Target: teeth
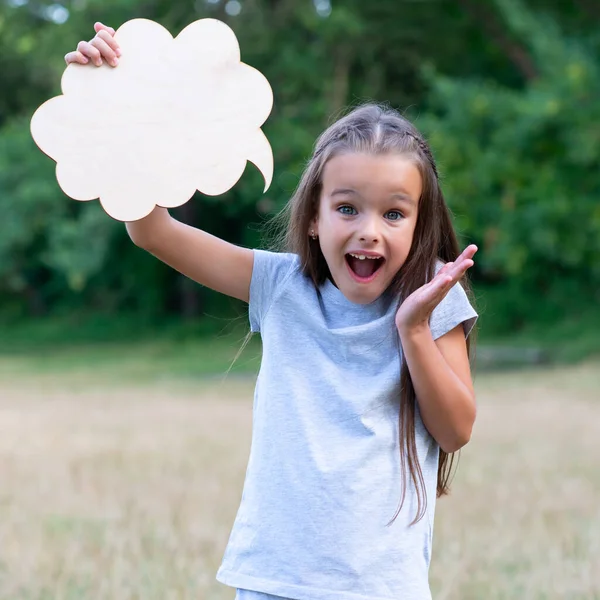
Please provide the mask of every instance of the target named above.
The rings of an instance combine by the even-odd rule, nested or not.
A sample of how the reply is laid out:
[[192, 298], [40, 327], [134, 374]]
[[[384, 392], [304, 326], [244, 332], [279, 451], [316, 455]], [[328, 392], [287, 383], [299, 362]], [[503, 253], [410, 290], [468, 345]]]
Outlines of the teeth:
[[377, 260], [379, 257], [363, 255], [364, 254], [354, 254], [350, 253], [350, 256], [354, 257], [360, 260], [370, 259], [375, 260]]

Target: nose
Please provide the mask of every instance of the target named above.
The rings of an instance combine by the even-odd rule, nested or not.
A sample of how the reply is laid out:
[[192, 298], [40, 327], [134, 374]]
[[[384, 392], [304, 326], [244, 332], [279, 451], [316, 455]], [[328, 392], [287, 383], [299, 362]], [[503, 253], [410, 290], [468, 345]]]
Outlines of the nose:
[[362, 230], [360, 233], [359, 240], [360, 242], [368, 244], [373, 244], [378, 242], [380, 237], [377, 226], [375, 218], [364, 219]]

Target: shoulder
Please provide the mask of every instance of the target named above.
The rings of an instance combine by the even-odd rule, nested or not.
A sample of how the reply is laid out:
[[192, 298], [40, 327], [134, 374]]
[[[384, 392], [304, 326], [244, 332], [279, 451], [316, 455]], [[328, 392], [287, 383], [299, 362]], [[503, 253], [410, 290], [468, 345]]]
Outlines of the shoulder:
[[300, 259], [298, 255], [292, 253], [276, 252], [266, 250], [257, 249], [253, 250], [254, 256], [252, 279], [251, 285], [271, 286], [276, 283], [281, 284], [283, 280], [289, 278], [292, 274], [300, 272]]
[[296, 266], [299, 267], [300, 263], [300, 259], [297, 254], [284, 252], [278, 252], [260, 249], [253, 249], [255, 267], [276, 269], [287, 268], [291, 269]]
[[[462, 323], [464, 331], [465, 337], [468, 337], [477, 320], [478, 316], [463, 286], [458, 281], [449, 291], [443, 299], [433, 311], [430, 320], [430, 326], [434, 340], [441, 337]], [[436, 275], [443, 266], [445, 262], [438, 258], [435, 267]]]
[[293, 280], [295, 275], [301, 274], [300, 259], [298, 255], [290, 253], [274, 252], [265, 250], [255, 249], [253, 268], [250, 286], [249, 301], [251, 327], [253, 331], [260, 331], [260, 325], [274, 301], [286, 287], [289, 281]]

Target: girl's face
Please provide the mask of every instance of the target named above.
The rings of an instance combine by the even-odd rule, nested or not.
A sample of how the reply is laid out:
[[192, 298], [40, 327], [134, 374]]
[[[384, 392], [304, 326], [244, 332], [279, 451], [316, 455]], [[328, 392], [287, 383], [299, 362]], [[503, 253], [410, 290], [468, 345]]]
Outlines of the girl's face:
[[408, 158], [399, 154], [374, 155], [351, 153], [332, 157], [324, 167], [321, 194], [317, 216], [311, 226], [319, 237], [319, 243], [335, 284], [349, 301], [361, 304], [367, 304], [377, 299], [387, 288], [407, 258], [410, 249], [417, 220], [418, 204], [422, 189], [422, 180], [416, 165]]

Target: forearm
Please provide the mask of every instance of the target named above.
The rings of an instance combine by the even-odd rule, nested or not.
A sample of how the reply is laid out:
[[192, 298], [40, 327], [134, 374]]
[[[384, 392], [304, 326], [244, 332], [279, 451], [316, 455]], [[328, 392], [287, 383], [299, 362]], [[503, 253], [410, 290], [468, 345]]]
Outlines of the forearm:
[[161, 229], [169, 225], [172, 218], [167, 209], [157, 206], [150, 214], [140, 220], [126, 223], [126, 229], [132, 241], [138, 246], [148, 249], [152, 246], [152, 241], [160, 236]]
[[148, 216], [138, 221], [126, 223], [127, 231], [133, 242], [179, 272], [202, 285], [246, 302], [249, 300], [249, 291], [254, 261], [254, 254], [252, 250], [234, 245], [204, 231], [183, 223], [171, 217], [166, 209], [157, 206]]
[[420, 329], [400, 333], [403, 352], [409, 369], [423, 423], [443, 450], [450, 453], [458, 450], [469, 441], [476, 413], [474, 394], [456, 374], [448, 364], [433, 339], [429, 326]]

